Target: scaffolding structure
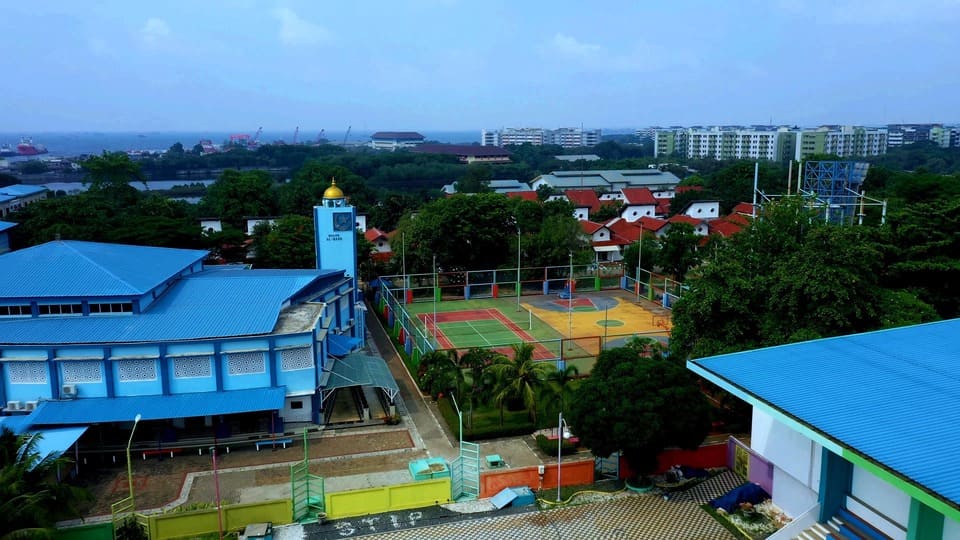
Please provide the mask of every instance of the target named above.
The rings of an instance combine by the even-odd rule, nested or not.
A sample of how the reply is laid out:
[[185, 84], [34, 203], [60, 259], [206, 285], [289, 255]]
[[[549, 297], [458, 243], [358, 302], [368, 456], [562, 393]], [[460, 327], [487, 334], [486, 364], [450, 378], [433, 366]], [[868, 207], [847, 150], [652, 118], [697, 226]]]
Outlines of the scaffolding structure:
[[852, 161], [807, 161], [803, 165], [802, 187], [799, 188], [799, 194], [809, 199], [812, 206], [818, 209], [826, 222], [837, 224], [862, 224], [866, 206], [882, 206], [881, 221], [885, 221], [886, 205], [884, 201], [867, 198], [863, 191], [863, 184], [869, 168], [869, 163]]

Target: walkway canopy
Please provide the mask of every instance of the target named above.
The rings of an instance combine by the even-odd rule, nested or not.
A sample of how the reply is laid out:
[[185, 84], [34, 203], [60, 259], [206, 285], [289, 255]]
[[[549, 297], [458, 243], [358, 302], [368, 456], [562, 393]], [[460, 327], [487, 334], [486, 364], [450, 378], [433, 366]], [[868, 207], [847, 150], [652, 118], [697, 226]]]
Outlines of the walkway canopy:
[[392, 403], [399, 392], [398, 386], [384, 360], [378, 357], [354, 353], [335, 361], [324, 388], [321, 393], [321, 399], [325, 402], [336, 389], [354, 386], [370, 386], [377, 387], [383, 390]]

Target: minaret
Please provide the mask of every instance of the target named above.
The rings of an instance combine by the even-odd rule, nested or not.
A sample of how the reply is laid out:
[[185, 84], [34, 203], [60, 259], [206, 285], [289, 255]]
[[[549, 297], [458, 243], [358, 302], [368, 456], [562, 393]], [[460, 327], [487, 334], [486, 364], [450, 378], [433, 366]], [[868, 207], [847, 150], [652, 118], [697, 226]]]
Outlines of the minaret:
[[333, 180], [322, 196], [321, 206], [314, 206], [316, 268], [326, 270], [344, 270], [347, 277], [353, 278], [356, 288], [357, 271], [356, 209], [349, 205], [343, 192]]

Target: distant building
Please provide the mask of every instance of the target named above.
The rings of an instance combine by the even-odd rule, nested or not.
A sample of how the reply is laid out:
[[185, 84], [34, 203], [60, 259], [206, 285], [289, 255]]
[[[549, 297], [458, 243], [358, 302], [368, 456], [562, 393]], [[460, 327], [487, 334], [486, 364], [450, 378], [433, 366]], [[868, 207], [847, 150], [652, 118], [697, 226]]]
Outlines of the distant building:
[[895, 147], [912, 144], [918, 142], [928, 141], [932, 139], [932, 134], [935, 129], [943, 129], [942, 124], [931, 124], [889, 124], [887, 127], [888, 135], [888, 146]]
[[4, 217], [32, 203], [47, 198], [48, 191], [45, 187], [19, 184], [0, 187], [0, 217]]
[[570, 127], [553, 130], [541, 128], [505, 128], [501, 130], [481, 130], [481, 143], [485, 146], [497, 146], [520, 145], [527, 143], [538, 146], [548, 144], [558, 145], [567, 148], [587, 147], [596, 145], [600, 142], [601, 130], [597, 129], [586, 130], [578, 127]]
[[421, 153], [452, 155], [456, 156], [460, 162], [469, 164], [476, 163], [482, 163], [501, 164], [510, 162], [510, 152], [502, 147], [494, 146], [462, 145], [446, 144], [422, 144], [411, 148], [411, 151]]
[[10, 251], [10, 246], [8, 234], [9, 230], [16, 226], [16, 223], [0, 221], [0, 254]]
[[579, 154], [575, 155], [560, 155], [554, 156], [556, 160], [569, 162], [582, 161], [597, 161], [601, 160], [600, 156], [593, 154]]
[[859, 126], [825, 126], [815, 129], [800, 129], [783, 127], [759, 126], [744, 128], [733, 126], [715, 126], [707, 128], [699, 127], [662, 129], [656, 133], [654, 151], [656, 157], [667, 157], [677, 155], [694, 158], [723, 160], [742, 159], [780, 161], [791, 159], [802, 159], [815, 154], [835, 154], [841, 157], [872, 156], [885, 154], [887, 145], [887, 130], [882, 128], [867, 128]]
[[417, 132], [377, 132], [371, 135], [370, 147], [377, 150], [394, 151], [401, 149], [407, 149], [416, 147], [424, 142], [425, 137]]
[[596, 188], [604, 192], [613, 192], [632, 187], [647, 187], [654, 191], [668, 191], [671, 198], [673, 189], [679, 184], [680, 179], [672, 173], [655, 169], [641, 169], [639, 170], [603, 170], [581, 171], [554, 171], [548, 174], [538, 176], [531, 184], [531, 188], [535, 191], [541, 186], [546, 185], [559, 190], [586, 188]]
[[[487, 187], [493, 192], [501, 194], [505, 194], [527, 192], [533, 192], [530, 186], [524, 182], [514, 179], [500, 179], [488, 181]], [[450, 184], [442, 186], [441, 191], [448, 195], [452, 195], [458, 193], [457, 184], [459, 183], [455, 181]]]

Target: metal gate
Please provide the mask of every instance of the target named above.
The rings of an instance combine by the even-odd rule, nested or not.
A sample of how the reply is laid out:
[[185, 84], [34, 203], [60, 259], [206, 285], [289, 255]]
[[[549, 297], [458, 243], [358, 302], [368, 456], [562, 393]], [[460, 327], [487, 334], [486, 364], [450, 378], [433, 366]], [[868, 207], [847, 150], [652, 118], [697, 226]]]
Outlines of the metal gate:
[[619, 473], [620, 453], [617, 452], [605, 458], [599, 457], [595, 457], [595, 469], [599, 477], [617, 479], [619, 478]]
[[471, 500], [479, 498], [480, 490], [480, 456], [479, 445], [475, 443], [461, 442], [460, 455], [453, 460], [451, 468], [451, 499], [456, 500]]

